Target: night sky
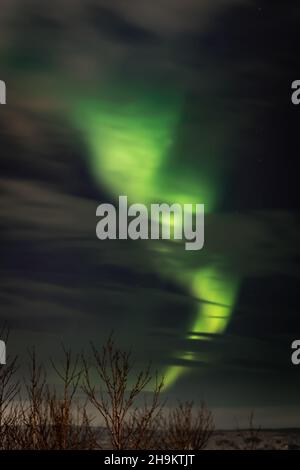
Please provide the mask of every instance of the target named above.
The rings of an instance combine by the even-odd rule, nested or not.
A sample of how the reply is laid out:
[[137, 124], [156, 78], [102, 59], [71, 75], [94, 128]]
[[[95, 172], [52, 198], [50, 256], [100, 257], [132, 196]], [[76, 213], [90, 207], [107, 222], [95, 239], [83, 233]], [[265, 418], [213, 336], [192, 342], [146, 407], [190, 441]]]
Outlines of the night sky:
[[[113, 329], [119, 345], [133, 351], [137, 368], [150, 362], [165, 375], [170, 399], [205, 399], [215, 413], [217, 426], [228, 427], [241, 423], [249, 410], [254, 410], [261, 425], [273, 427], [300, 426], [300, 368], [291, 364], [291, 342], [300, 338], [299, 293], [299, 176], [298, 171], [300, 107], [291, 104], [291, 81], [300, 79], [299, 40], [300, 7], [294, 2], [243, 0], [127, 0], [84, 0], [41, 2], [37, 0], [2, 0], [0, 7], [0, 78], [7, 83], [7, 104], [0, 107], [0, 234], [0, 321], [10, 327], [9, 354], [19, 354], [23, 365], [27, 348], [35, 345], [42, 362], [50, 356], [59, 361], [61, 340], [75, 351], [87, 350], [91, 340], [100, 345]], [[205, 203], [205, 247], [199, 252], [186, 252], [180, 243], [118, 240], [100, 241], [96, 238], [96, 207], [102, 202], [115, 203], [119, 195], [126, 194], [131, 202]]]

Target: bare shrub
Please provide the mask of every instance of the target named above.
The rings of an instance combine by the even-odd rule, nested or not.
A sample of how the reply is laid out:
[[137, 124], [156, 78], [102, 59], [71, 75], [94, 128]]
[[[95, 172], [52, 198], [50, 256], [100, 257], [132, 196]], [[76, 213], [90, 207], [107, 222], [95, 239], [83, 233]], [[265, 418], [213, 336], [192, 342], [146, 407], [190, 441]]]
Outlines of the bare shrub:
[[0, 450], [9, 450], [15, 447], [15, 436], [18, 417], [18, 406], [15, 401], [20, 389], [19, 381], [15, 380], [15, 374], [17, 370], [17, 357], [12, 358], [8, 357], [6, 365], [0, 366]]
[[46, 373], [43, 367], [37, 363], [35, 348], [28, 352], [29, 359], [28, 372], [28, 378], [25, 382], [26, 397], [20, 400], [20, 423], [19, 444], [21, 448], [37, 450], [47, 449], [49, 445], [50, 425], [50, 420], [46, 398], [47, 394]]
[[242, 439], [242, 443], [240, 447], [239, 446], [240, 450], [256, 450], [262, 442], [263, 441], [262, 436], [262, 431], [260, 426], [255, 426], [254, 421], [254, 413], [253, 411], [249, 414], [248, 421], [248, 428], [239, 432]]
[[199, 409], [194, 409], [194, 405], [193, 402], [187, 401], [187, 402], [180, 403], [166, 415], [162, 416], [161, 427], [161, 441], [164, 448], [171, 450], [200, 450], [205, 448], [214, 430], [214, 426], [212, 414], [202, 402]]
[[152, 379], [149, 367], [139, 373], [130, 386], [129, 382], [132, 368], [130, 361], [130, 353], [125, 352], [116, 347], [112, 336], [110, 336], [103, 348], [99, 351], [92, 345], [93, 356], [95, 363], [94, 369], [97, 380], [97, 387], [92, 382], [92, 375], [90, 366], [84, 358], [85, 381], [83, 389], [90, 401], [98, 411], [105, 423], [113, 449], [138, 449], [144, 447], [153, 435], [154, 421], [160, 411], [159, 397], [163, 386], [163, 380], [159, 381], [157, 377], [151, 395], [150, 403], [145, 401], [143, 406], [138, 408], [136, 403], [140, 396]]
[[[14, 448], [15, 440], [16, 428], [18, 413], [18, 406], [16, 400], [17, 395], [19, 394], [20, 388], [19, 382], [15, 377], [18, 368], [17, 361], [17, 356], [13, 357], [7, 356], [5, 365], [0, 365], [0, 450], [9, 450]], [[7, 344], [9, 337], [9, 329], [3, 326], [0, 331], [0, 338], [4, 339], [5, 343]]]
[[79, 356], [76, 356], [73, 360], [71, 351], [62, 346], [64, 361], [61, 369], [57, 368], [52, 360], [52, 366], [56, 373], [62, 386], [62, 393], [59, 397], [55, 389], [51, 392], [48, 388], [47, 399], [47, 404], [49, 409], [51, 428], [51, 436], [52, 446], [56, 449], [91, 449], [97, 447], [96, 435], [91, 426], [91, 420], [88, 415], [86, 408], [86, 401], [82, 406], [75, 402], [83, 370], [79, 365]]
[[160, 403], [160, 397], [163, 386], [163, 381], [158, 379], [156, 374], [154, 387], [150, 394], [150, 401], [145, 396], [143, 404], [134, 408], [129, 414], [129, 416], [125, 422], [125, 433], [128, 437], [128, 441], [127, 448], [139, 450], [140, 449], [154, 449], [157, 447], [157, 443], [159, 424], [162, 411], [164, 405]]
[[36, 355], [33, 349], [29, 354], [30, 360], [29, 379], [25, 384], [27, 395], [21, 406], [21, 430], [19, 438], [21, 448], [32, 449], [56, 449], [60, 450], [73, 449], [90, 449], [96, 447], [96, 435], [91, 425], [91, 421], [86, 410], [86, 404], [80, 405], [75, 403], [75, 397], [83, 370], [79, 368], [79, 360], [77, 356], [73, 361], [71, 352], [63, 348], [64, 361], [61, 370], [52, 364], [63, 390], [59, 394], [56, 389], [48, 387], [45, 370], [36, 362]]

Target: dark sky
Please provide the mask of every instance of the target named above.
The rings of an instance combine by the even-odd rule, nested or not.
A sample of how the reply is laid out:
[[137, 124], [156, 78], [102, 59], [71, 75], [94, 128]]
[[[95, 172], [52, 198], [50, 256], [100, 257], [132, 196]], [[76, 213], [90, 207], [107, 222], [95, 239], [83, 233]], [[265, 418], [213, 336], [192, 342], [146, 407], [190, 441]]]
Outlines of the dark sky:
[[[1, 228], [0, 263], [0, 321], [9, 325], [11, 332], [9, 348], [11, 354], [18, 353], [24, 362], [26, 349], [34, 343], [43, 362], [49, 355], [59, 360], [60, 340], [75, 350], [87, 349], [90, 339], [100, 344], [113, 329], [120, 345], [132, 349], [139, 366], [151, 361], [160, 371], [169, 365], [183, 365], [189, 369], [168, 392], [171, 397], [205, 399], [215, 411], [218, 426], [232, 426], [253, 408], [264, 426], [299, 426], [300, 394], [300, 368], [291, 365], [291, 341], [300, 338], [299, 297], [299, 225], [298, 174], [300, 109], [291, 104], [291, 82], [300, 78], [299, 54], [297, 50], [300, 10], [295, 2], [240, 0], [163, 0], [153, 3], [146, 0], [114, 1], [53, 1], [46, 5], [37, 1], [2, 1], [0, 13], [0, 77], [8, 85], [7, 105], [0, 107], [1, 180], [0, 219]], [[85, 138], [70, 117], [79, 98], [97, 99], [97, 90], [112, 82], [117, 96], [123, 81], [144, 83], [184, 90], [184, 102], [168, 162], [159, 175], [168, 187], [178, 189], [208, 181], [209, 194], [213, 183], [220, 194], [218, 204], [206, 217], [206, 242], [202, 253], [185, 259], [185, 252], [173, 250], [166, 258], [146, 243], [123, 241], [99, 242], [95, 236], [96, 206], [113, 199], [107, 188], [92, 172]], [[208, 341], [188, 339], [188, 325], [199, 302], [175, 278], [195, 266], [209, 266], [215, 259], [240, 278], [239, 287], [231, 319], [225, 332]], [[193, 351], [193, 360], [186, 362], [173, 352]], [[164, 274], [172, 269], [179, 270], [172, 276]]]

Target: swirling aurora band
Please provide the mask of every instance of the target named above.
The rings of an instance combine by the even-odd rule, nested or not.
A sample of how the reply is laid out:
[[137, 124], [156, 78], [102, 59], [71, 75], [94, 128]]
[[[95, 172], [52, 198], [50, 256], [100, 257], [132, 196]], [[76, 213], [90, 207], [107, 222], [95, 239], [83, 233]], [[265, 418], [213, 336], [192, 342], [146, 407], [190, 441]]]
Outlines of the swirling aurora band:
[[[179, 125], [183, 106], [182, 94], [171, 90], [147, 89], [119, 84], [106, 90], [102, 95], [78, 102], [71, 116], [73, 123], [82, 133], [88, 149], [90, 170], [95, 180], [115, 199], [122, 194], [127, 195], [129, 203], [142, 203], [147, 205], [154, 201], [172, 203], [204, 203], [206, 213], [212, 212], [216, 209], [220, 194], [218, 182], [212, 177], [201, 177], [201, 165], [199, 175], [191, 169], [185, 178], [180, 169], [171, 171], [172, 163], [172, 149], [176, 132]], [[178, 270], [168, 274], [195, 299], [199, 299], [197, 310], [191, 323], [187, 329], [187, 338], [191, 340], [209, 339], [214, 335], [223, 333], [230, 320], [237, 294], [239, 281], [235, 276], [225, 273], [215, 265]], [[165, 388], [172, 386], [182, 374], [188, 370], [188, 363], [196, 358], [195, 352], [191, 351], [176, 352], [174, 360], [180, 361], [180, 365], [170, 365], [164, 372]], [[160, 264], [161, 275], [165, 275], [164, 263]], [[199, 156], [200, 162], [206, 156]]]

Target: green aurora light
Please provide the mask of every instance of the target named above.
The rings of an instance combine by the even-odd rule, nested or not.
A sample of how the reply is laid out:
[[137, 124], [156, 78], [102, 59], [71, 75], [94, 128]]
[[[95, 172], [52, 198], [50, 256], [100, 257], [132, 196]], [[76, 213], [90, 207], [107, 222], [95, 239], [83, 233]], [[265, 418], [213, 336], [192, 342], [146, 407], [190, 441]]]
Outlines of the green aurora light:
[[[71, 120], [82, 133], [89, 152], [89, 166], [93, 178], [116, 200], [120, 194], [127, 195], [129, 203], [142, 203], [148, 205], [153, 202], [180, 203], [204, 203], [206, 213], [213, 212], [220, 197], [219, 179], [201, 172], [201, 158], [204, 162], [205, 154], [199, 157], [200, 164], [198, 173], [191, 168], [185, 175], [173, 164], [172, 151], [183, 108], [183, 94], [172, 90], [160, 90], [130, 86], [118, 85], [105, 90], [103, 95], [80, 101], [71, 116]], [[208, 340], [214, 335], [223, 333], [230, 320], [237, 294], [239, 281], [221, 270], [217, 265], [182, 269], [171, 272], [166, 270], [163, 261], [159, 268], [162, 276], [170, 276], [195, 299], [199, 299], [197, 310], [191, 323], [188, 327], [188, 340]], [[174, 353], [174, 362], [182, 361], [184, 365], [173, 365], [168, 367], [164, 374], [166, 388], [172, 385], [189, 369], [188, 364], [196, 358], [195, 351], [183, 351]]]

